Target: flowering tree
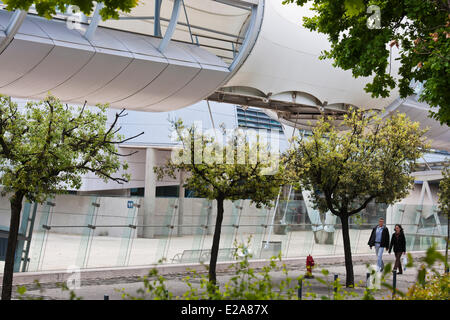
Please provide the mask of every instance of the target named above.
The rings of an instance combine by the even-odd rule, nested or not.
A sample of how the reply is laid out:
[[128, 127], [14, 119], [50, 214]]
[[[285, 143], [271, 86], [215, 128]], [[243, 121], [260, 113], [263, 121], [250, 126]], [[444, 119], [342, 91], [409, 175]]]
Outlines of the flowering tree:
[[[405, 197], [409, 192], [413, 179], [410, 174], [416, 160], [420, 157], [426, 146], [422, 137], [425, 131], [419, 128], [419, 123], [410, 121], [405, 115], [394, 115], [390, 119], [383, 121], [373, 113], [366, 114], [362, 111], [353, 111], [338, 125], [334, 125], [322, 118], [314, 129], [310, 138], [294, 137], [293, 146], [287, 153], [284, 160], [290, 172], [296, 173], [301, 187], [312, 192], [312, 200], [315, 206], [322, 212], [329, 211], [340, 218], [342, 225], [342, 229], [346, 269], [346, 286], [354, 286], [354, 280], [349, 231], [349, 217], [360, 212], [372, 201], [391, 204]], [[347, 129], [343, 133], [340, 129]]]
[[10, 97], [0, 96], [0, 183], [3, 187], [2, 193], [10, 195], [11, 214], [10, 227], [3, 277], [2, 298], [8, 301], [11, 297], [14, 262], [23, 199], [34, 202], [42, 202], [50, 195], [64, 192], [67, 188], [78, 189], [82, 182], [82, 175], [92, 172], [105, 180], [111, 180], [121, 183], [128, 181], [130, 175], [112, 176], [120, 169], [126, 170], [128, 165], [119, 161], [116, 145], [133, 138], [123, 139], [118, 133], [116, 126], [119, 118], [124, 116], [123, 110], [115, 115], [114, 122], [107, 128], [106, 105], [99, 105], [96, 111], [89, 110], [84, 106], [77, 109], [63, 104], [55, 97], [50, 96], [39, 102], [28, 102], [22, 111]]
[[[183, 148], [174, 154], [174, 157], [161, 167], [155, 167], [155, 171], [160, 179], [165, 176], [175, 177], [176, 172], [182, 170], [188, 173], [185, 183], [185, 187], [194, 191], [197, 196], [217, 201], [217, 213], [209, 267], [209, 281], [215, 285], [216, 281], [216, 267], [221, 233], [221, 229], [224, 213], [224, 200], [250, 199], [258, 207], [269, 206], [278, 193], [280, 186], [284, 182], [280, 168], [272, 161], [266, 146], [263, 142], [259, 141], [252, 143], [243, 135], [234, 135], [224, 144], [218, 142], [218, 140], [199, 131], [194, 125], [187, 129], [180, 120], [173, 122], [173, 127], [177, 134], [177, 139], [182, 142]], [[272, 150], [277, 154], [279, 150]]]

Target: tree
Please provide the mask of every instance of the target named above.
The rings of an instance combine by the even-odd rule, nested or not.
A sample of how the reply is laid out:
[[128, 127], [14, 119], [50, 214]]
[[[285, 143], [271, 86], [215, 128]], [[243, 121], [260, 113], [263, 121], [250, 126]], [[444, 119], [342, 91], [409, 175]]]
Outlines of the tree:
[[[3, 0], [2, 2], [7, 5], [6, 9], [11, 11], [18, 9], [28, 11], [30, 7], [34, 4], [38, 15], [45, 17], [49, 19], [55, 14], [57, 9], [63, 12], [66, 12], [66, 6], [72, 5], [78, 7], [83, 14], [89, 15], [93, 12], [96, 2], [91, 0], [14, 0]], [[104, 0], [100, 2], [104, 4], [100, 12], [101, 17], [105, 20], [109, 18], [113, 18], [117, 19], [119, 16], [119, 11], [128, 12], [138, 4], [138, 0]]]
[[449, 220], [450, 212], [450, 168], [447, 164], [443, 170], [443, 178], [440, 182], [439, 187], [440, 190], [439, 195], [439, 207], [443, 215], [447, 217], [447, 232], [446, 247], [445, 260], [448, 268], [448, 247], [450, 235], [450, 218]]
[[[337, 1], [327, 0], [314, 0], [312, 10], [317, 13], [313, 18], [304, 17], [304, 26], [310, 30], [326, 34], [331, 45], [330, 50], [323, 51], [321, 58], [333, 59], [336, 67], [352, 71], [354, 77], [367, 77], [374, 75], [372, 82], [367, 84], [365, 90], [375, 97], [387, 97], [392, 89], [398, 84], [400, 95], [403, 99], [415, 92], [410, 85], [414, 80], [423, 83], [423, 89], [419, 99], [428, 103], [433, 109], [432, 116], [443, 124], [450, 125], [450, 55], [450, 0], [386, 0], [382, 1], [354, 0]], [[400, 65], [399, 73], [400, 78], [397, 84], [391, 73], [390, 62], [390, 47], [395, 46], [400, 49]], [[295, 3], [302, 6], [309, 0], [284, 0], [283, 3]]]
[[77, 189], [82, 185], [82, 175], [92, 172], [105, 180], [113, 180], [119, 183], [128, 182], [129, 174], [124, 174], [120, 177], [111, 176], [120, 169], [127, 170], [127, 164], [119, 161], [116, 145], [134, 138], [124, 139], [117, 133], [121, 128], [116, 128], [117, 121], [125, 115], [123, 110], [116, 114], [113, 123], [107, 128], [106, 105], [98, 105], [98, 110], [92, 111], [82, 106], [77, 109], [61, 103], [57, 98], [50, 96], [39, 102], [28, 102], [22, 111], [10, 97], [0, 96], [0, 183], [3, 187], [2, 194], [10, 194], [11, 215], [9, 236], [3, 276], [2, 299], [7, 300], [11, 298], [14, 262], [23, 198], [31, 202], [41, 203], [50, 195], [62, 193], [68, 188]]
[[[291, 172], [296, 172], [301, 188], [312, 191], [312, 203], [322, 212], [329, 211], [341, 219], [345, 258], [347, 287], [354, 285], [354, 281], [348, 221], [350, 217], [360, 212], [372, 201], [391, 204], [406, 196], [414, 179], [409, 175], [416, 161], [427, 147], [422, 138], [425, 130], [420, 130], [417, 122], [412, 123], [405, 115], [397, 114], [384, 122], [372, 112], [365, 113], [359, 110], [346, 115], [340, 124], [334, 124], [323, 118], [319, 121], [310, 138], [294, 137], [293, 146], [287, 151], [283, 161], [289, 167]], [[348, 131], [339, 132], [341, 128]]]
[[[252, 143], [248, 136], [241, 134], [228, 135], [229, 139], [223, 145], [218, 138], [214, 139], [211, 135], [201, 133], [199, 129], [194, 125], [188, 128], [184, 126], [182, 120], [172, 122], [176, 137], [182, 144], [183, 148], [173, 154], [172, 158], [163, 166], [154, 168], [160, 180], [165, 176], [175, 177], [176, 172], [182, 170], [188, 174], [184, 186], [194, 191], [197, 196], [217, 201], [217, 213], [209, 267], [209, 279], [212, 284], [216, 285], [216, 266], [219, 247], [224, 210], [224, 200], [250, 199], [258, 207], [271, 205], [272, 200], [277, 196], [280, 186], [283, 182], [281, 170], [270, 171], [276, 166], [270, 155], [278, 154], [278, 149], [271, 153], [267, 150], [268, 146], [263, 143], [261, 137]], [[222, 128], [224, 134], [226, 129]]]

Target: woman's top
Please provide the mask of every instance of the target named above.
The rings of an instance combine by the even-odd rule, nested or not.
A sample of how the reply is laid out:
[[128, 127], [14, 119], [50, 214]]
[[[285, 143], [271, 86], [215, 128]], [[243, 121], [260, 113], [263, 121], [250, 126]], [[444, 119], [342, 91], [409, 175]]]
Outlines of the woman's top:
[[391, 251], [393, 247], [395, 253], [402, 252], [406, 252], [406, 240], [403, 232], [398, 233], [397, 235], [396, 231], [392, 236], [389, 248], [389, 254]]

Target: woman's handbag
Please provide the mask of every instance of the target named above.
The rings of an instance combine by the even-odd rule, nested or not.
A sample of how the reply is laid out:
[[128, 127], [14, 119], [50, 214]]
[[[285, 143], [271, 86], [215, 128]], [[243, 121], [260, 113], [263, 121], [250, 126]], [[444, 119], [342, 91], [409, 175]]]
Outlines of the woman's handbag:
[[407, 259], [406, 255], [404, 255], [402, 259], [403, 270], [406, 271], [406, 266], [408, 262]]

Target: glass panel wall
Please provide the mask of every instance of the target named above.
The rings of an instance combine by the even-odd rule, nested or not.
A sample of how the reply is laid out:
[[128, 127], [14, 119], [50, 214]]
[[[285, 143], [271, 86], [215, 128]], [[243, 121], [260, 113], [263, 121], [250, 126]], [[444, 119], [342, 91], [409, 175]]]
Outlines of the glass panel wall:
[[[61, 195], [47, 201], [37, 209], [26, 271], [65, 270], [72, 267], [85, 268], [132, 266], [149, 266], [161, 262], [170, 264], [208, 262], [210, 255], [215, 224], [217, 205], [215, 201], [197, 198], [157, 198], [152, 224], [144, 225], [144, 202], [142, 197], [108, 197]], [[315, 213], [308, 208], [300, 192], [292, 191], [283, 195], [276, 208], [256, 208], [249, 200], [225, 201], [218, 262], [234, 260], [236, 246], [243, 246], [243, 250], [251, 254], [251, 259], [268, 259], [280, 252], [283, 258], [305, 257], [309, 254], [316, 256], [344, 255], [341, 220], [330, 214]], [[367, 244], [372, 229], [377, 225], [379, 216], [384, 218], [391, 235], [396, 224], [402, 224], [407, 241], [407, 251], [424, 251], [433, 243], [441, 250], [445, 249], [445, 238], [447, 234], [447, 220], [439, 211], [437, 206], [420, 206], [409, 204], [387, 206], [383, 204], [370, 204], [365, 210], [350, 219], [350, 236], [353, 255], [372, 253]], [[4, 264], [0, 261], [0, 273]], [[242, 250], [237, 252], [238, 256], [243, 254]]]

